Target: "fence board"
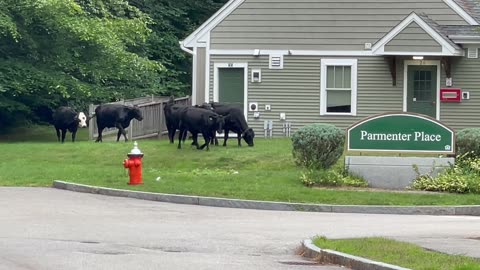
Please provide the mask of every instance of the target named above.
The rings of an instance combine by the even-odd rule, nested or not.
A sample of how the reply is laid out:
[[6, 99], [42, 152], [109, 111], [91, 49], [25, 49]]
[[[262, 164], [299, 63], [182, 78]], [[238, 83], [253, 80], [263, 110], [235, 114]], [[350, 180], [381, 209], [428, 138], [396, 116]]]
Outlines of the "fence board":
[[[110, 103], [107, 104], [121, 104], [129, 106], [137, 105], [143, 116], [143, 121], [132, 120], [126, 131], [129, 139], [136, 139], [152, 137], [160, 137], [163, 135], [168, 133], [166, 127], [163, 109], [165, 105], [168, 101], [170, 97], [149, 96], [151, 97], [145, 97]], [[98, 136], [98, 127], [94, 117], [90, 122], [89, 127], [89, 139], [94, 141]], [[189, 96], [175, 99], [175, 104], [189, 105], [191, 104], [191, 100]], [[118, 133], [117, 128], [107, 128], [102, 133], [103, 136], [107, 136]], [[91, 104], [89, 107], [89, 115], [93, 115], [95, 110], [98, 105]]]

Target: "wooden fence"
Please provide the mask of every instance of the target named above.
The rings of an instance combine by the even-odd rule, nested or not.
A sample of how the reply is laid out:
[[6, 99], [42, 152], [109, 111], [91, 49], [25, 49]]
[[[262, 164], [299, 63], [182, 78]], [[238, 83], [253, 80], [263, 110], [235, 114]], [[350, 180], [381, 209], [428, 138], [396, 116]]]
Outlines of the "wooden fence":
[[[164, 107], [170, 97], [156, 97], [152, 96], [150, 97], [145, 97], [110, 103], [108, 104], [121, 104], [129, 106], [136, 105], [142, 113], [143, 117], [143, 121], [132, 120], [129, 127], [126, 129], [128, 138], [132, 140], [137, 139], [153, 137], [159, 137], [167, 133], [164, 114]], [[98, 136], [98, 129], [95, 117], [90, 121], [89, 128], [89, 139], [94, 141]], [[175, 99], [175, 104], [191, 105], [191, 98], [189, 96]], [[102, 131], [102, 136], [116, 135], [118, 132], [118, 128], [109, 128]], [[91, 104], [89, 107], [89, 115], [93, 115], [95, 110], [98, 105]]]

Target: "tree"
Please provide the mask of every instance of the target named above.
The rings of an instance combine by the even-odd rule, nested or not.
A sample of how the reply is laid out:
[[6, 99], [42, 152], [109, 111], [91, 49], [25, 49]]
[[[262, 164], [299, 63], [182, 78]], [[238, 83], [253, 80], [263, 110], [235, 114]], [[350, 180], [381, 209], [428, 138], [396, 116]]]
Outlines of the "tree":
[[142, 48], [151, 32], [149, 26], [152, 22], [149, 17], [123, 0], [20, 0], [1, 0], [5, 2], [0, 6], [0, 126], [11, 124], [21, 118], [29, 120], [48, 120], [49, 110], [61, 104], [69, 103], [81, 107], [90, 102], [102, 102], [147, 94], [159, 93], [164, 90], [162, 86], [165, 69], [159, 62], [150, 60], [142, 52]]
[[152, 18], [153, 24], [151, 25], [152, 33], [147, 40], [146, 53], [150, 59], [160, 62], [166, 67], [165, 84], [167, 94], [181, 95], [191, 94], [191, 82], [192, 78], [191, 71], [192, 69], [191, 56], [181, 50], [179, 45], [179, 41], [185, 38], [204, 22], [224, 4], [228, 1], [226, 0], [205, 0], [201, 1], [181, 0], [133, 0], [128, 3], [138, 8], [147, 14]]

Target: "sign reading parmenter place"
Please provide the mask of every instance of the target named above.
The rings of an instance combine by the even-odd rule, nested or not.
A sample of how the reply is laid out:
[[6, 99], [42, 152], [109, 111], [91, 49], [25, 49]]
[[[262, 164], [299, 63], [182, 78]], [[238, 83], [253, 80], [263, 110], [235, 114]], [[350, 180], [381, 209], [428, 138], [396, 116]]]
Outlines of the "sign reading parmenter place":
[[347, 143], [348, 151], [369, 151], [408, 152], [437, 153], [454, 154], [454, 131], [440, 122], [428, 116], [419, 114], [403, 113], [388, 113], [374, 116], [365, 119], [353, 125], [347, 129]]

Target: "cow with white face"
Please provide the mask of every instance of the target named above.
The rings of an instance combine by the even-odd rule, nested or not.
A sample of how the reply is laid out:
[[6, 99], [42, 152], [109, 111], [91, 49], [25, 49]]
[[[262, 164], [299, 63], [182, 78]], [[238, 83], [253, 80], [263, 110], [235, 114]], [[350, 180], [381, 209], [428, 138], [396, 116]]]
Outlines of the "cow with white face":
[[60, 107], [53, 113], [53, 123], [56, 130], [58, 141], [60, 141], [60, 130], [61, 132], [61, 142], [64, 143], [65, 138], [67, 129], [72, 133], [72, 142], [74, 142], [78, 128], [83, 128], [87, 127], [88, 119], [86, 115], [82, 112], [77, 113], [75, 110], [69, 107]]

